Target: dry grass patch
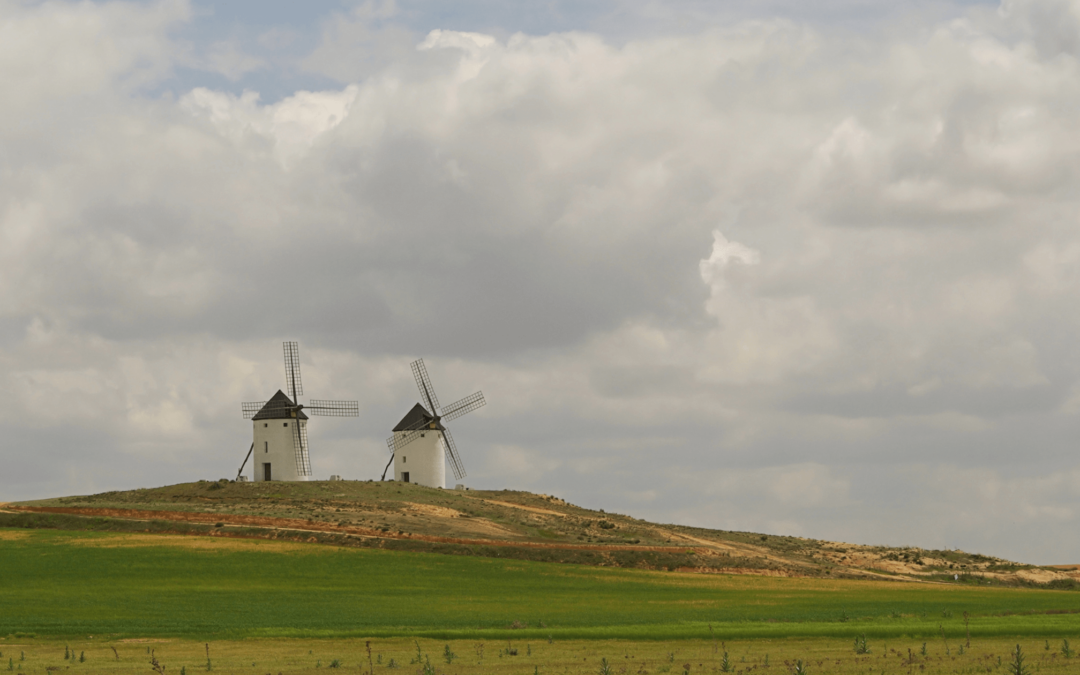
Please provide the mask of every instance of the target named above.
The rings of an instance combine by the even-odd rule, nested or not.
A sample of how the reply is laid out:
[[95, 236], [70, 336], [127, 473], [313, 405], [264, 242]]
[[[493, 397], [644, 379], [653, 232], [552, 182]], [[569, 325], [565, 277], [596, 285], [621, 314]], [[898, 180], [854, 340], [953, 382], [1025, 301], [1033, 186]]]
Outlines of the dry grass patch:
[[256, 550], [262, 552], [312, 552], [311, 546], [300, 543], [263, 540], [156, 534], [105, 534], [97, 536], [65, 539], [64, 545], [100, 548], [130, 548], [167, 546], [199, 550]]

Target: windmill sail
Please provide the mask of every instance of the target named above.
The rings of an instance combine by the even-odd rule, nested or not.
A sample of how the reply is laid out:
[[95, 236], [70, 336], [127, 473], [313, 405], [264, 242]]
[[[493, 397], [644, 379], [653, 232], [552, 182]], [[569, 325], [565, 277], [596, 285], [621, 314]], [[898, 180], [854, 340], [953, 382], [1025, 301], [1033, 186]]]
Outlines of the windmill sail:
[[293, 434], [296, 470], [298, 476], [310, 477], [312, 474], [308, 450], [307, 429], [305, 423], [298, 421], [293, 426]]
[[303, 394], [298, 349], [298, 342], [283, 342], [284, 359], [287, 382], [287, 388], [291, 392], [293, 400], [298, 402], [298, 396]]

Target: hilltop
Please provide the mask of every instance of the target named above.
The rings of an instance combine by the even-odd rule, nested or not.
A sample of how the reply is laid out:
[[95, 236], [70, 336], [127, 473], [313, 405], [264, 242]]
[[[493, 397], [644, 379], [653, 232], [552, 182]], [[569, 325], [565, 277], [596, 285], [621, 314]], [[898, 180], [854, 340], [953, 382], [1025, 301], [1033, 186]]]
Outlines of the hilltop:
[[1030, 566], [980, 554], [957, 551], [858, 545], [796, 537], [725, 531], [647, 522], [629, 516], [582, 508], [552, 496], [519, 491], [439, 490], [406, 483], [367, 481], [241, 483], [219, 480], [0, 505], [0, 527], [48, 528], [74, 530], [143, 531], [227, 537], [263, 538], [351, 546], [685, 572], [831, 578], [872, 578], [964, 584], [1034, 585], [1064, 588], [1080, 587], [1080, 570]]

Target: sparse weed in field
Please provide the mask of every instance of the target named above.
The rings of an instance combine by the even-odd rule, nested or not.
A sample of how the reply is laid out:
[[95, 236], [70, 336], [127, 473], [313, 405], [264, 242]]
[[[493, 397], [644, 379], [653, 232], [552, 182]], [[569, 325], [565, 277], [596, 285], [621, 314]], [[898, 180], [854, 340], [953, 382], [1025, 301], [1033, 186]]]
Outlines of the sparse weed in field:
[[927, 654], [927, 643], [925, 642], [923, 643], [922, 644], [921, 651], [921, 655], [925, 657]]
[[186, 675], [186, 666], [182, 666], [180, 671], [180, 675]]
[[854, 639], [854, 652], [857, 654], [866, 654], [870, 653], [865, 634], [862, 635]]
[[71, 658], [69, 649], [67, 645], [65, 645], [65, 653], [64, 658], [65, 660], [69, 660]]
[[730, 672], [734, 669], [733, 668], [729, 660], [728, 652], [724, 651], [722, 655], [720, 666], [720, 670], [725, 673]]
[[1067, 639], [1063, 639], [1063, 642], [1061, 650], [1062, 655], [1066, 658], [1071, 658], [1074, 654], [1073, 650], [1071, 650], [1069, 642]]
[[319, 668], [321, 668], [321, 660], [317, 660], [316, 666], [317, 670]]
[[436, 675], [435, 667], [431, 663], [429, 656], [425, 661], [422, 671], [423, 675]]
[[478, 664], [482, 663], [484, 652], [484, 643], [477, 643], [474, 648], [478, 660]]
[[80, 663], [84, 663], [86, 660], [85, 653], [86, 652], [82, 651], [80, 652], [79, 661]]
[[797, 660], [792, 670], [793, 675], [807, 675], [807, 670], [802, 660]]
[[964, 646], [962, 645], [961, 644], [958, 650], [959, 655], [963, 655], [965, 652]]
[[669, 652], [667, 655], [667, 660], [669, 663], [673, 663], [674, 661], [675, 656], [674, 652]]
[[382, 665], [382, 657], [381, 653], [379, 654], [378, 654], [375, 662], [379, 665]]
[[602, 657], [599, 671], [599, 675], [613, 675], [614, 672], [612, 668], [605, 658]]
[[1009, 665], [1008, 671], [1010, 675], [1029, 675], [1031, 671], [1024, 663], [1025, 660], [1021, 648], [1018, 643], [1012, 653], [1012, 660]]
[[9, 657], [9, 663], [8, 670], [13, 672], [14, 668], [14, 663], [13, 658]]
[[341, 665], [339, 660], [337, 659], [333, 659], [330, 663], [328, 667], [331, 668], [340, 668]]
[[411, 664], [421, 664], [423, 661], [423, 654], [420, 646], [418, 641], [414, 641], [416, 648], [416, 655], [413, 660], [410, 661]]
[[395, 669], [399, 667], [394, 658], [391, 658], [388, 662], [386, 666], [389, 669]]
[[443, 657], [447, 664], [452, 664], [457, 655], [451, 650], [450, 645], [446, 642], [444, 649]]
[[1044, 650], [1049, 651], [1050, 649], [1050, 645], [1048, 640], [1045, 640], [1045, 643]]

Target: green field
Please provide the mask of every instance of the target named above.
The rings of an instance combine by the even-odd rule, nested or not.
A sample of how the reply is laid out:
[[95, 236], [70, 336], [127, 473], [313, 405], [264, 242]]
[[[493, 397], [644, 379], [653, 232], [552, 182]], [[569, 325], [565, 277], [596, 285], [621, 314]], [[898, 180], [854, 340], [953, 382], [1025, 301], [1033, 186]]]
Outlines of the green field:
[[1028, 636], [1040, 638], [1076, 638], [1080, 631], [1080, 592], [970, 587], [937, 584], [686, 574], [272, 542], [197, 537], [0, 529], [0, 635], [36, 634], [39, 638], [105, 636], [110, 638], [163, 637], [209, 640], [276, 637], [308, 638], [397, 637], [485, 640], [553, 640], [588, 639], [678, 640], [816, 637], [848, 640], [859, 633], [875, 639], [940, 639], [942, 629], [950, 640], [966, 635], [963, 614], [967, 611], [971, 636]]

